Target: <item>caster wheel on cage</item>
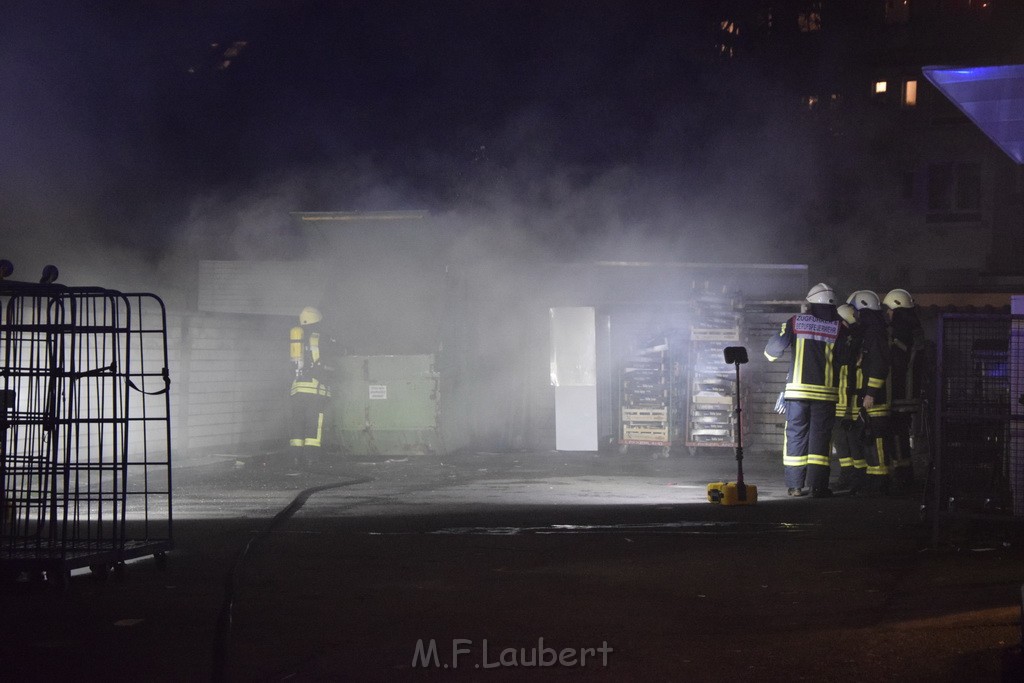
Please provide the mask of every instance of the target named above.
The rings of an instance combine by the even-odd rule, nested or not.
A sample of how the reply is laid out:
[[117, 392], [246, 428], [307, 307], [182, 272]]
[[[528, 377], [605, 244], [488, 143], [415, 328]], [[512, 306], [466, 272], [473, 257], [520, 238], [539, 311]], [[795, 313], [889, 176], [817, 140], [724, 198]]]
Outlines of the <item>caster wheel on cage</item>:
[[64, 569], [46, 570], [46, 581], [57, 594], [62, 595], [67, 594], [70, 588], [70, 570]]
[[5, 568], [0, 569], [0, 585], [7, 585], [16, 583], [22, 575], [22, 572], [20, 572], [16, 569], [4, 567]]
[[154, 560], [157, 568], [162, 571], [166, 570], [168, 566], [168, 560], [166, 552], [160, 552], [154, 553]]

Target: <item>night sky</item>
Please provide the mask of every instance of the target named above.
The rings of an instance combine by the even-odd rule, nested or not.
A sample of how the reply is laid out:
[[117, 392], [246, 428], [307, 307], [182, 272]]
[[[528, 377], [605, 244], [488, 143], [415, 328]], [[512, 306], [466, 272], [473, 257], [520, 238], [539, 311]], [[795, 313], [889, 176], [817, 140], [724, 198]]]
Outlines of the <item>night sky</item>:
[[[713, 59], [715, 3], [578, 1], [305, 2], [299, 1], [220, 3], [143, 2], [131, 4], [28, 3], [8, 10], [0, 35], [0, 170], [4, 231], [113, 236], [123, 245], [168, 247], [186, 228], [198, 201], [219, 200], [236, 207], [247, 197], [278, 195], [287, 210], [406, 209], [504, 211], [506, 201], [528, 230], [588, 233], [625, 229], [648, 233], [672, 231], [679, 211], [700, 215], [732, 206], [731, 223], [787, 203], [787, 191], [763, 190], [765, 178], [791, 178], [794, 186], [811, 173], [802, 147], [775, 115], [788, 102], [754, 70], [728, 69]], [[235, 45], [239, 52], [224, 69], [225, 51]]]

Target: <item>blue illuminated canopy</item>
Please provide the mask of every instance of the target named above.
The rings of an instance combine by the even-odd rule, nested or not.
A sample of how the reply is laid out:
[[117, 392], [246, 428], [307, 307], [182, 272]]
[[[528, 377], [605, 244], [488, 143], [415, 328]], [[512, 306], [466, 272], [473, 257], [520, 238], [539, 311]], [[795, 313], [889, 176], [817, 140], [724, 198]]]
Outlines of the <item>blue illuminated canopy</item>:
[[924, 76], [961, 110], [991, 139], [1018, 164], [1024, 164], [1024, 64], [965, 68], [940, 66], [923, 67]]

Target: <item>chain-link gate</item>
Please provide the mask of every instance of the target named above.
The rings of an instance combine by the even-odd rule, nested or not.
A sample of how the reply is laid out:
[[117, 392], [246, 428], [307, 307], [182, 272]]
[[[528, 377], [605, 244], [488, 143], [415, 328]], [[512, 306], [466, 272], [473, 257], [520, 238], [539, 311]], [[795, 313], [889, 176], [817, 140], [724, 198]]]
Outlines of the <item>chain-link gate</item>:
[[927, 508], [933, 519], [937, 539], [942, 518], [959, 517], [1024, 520], [1024, 317], [986, 314], [945, 314], [938, 319], [937, 342], [937, 384], [932, 445], [934, 450], [933, 465], [929, 480]]
[[105, 289], [0, 281], [0, 358], [3, 362], [0, 389], [0, 566], [8, 579], [30, 573], [65, 585], [73, 568], [90, 567], [97, 573], [122, 566], [126, 560], [151, 555], [160, 559], [171, 546], [171, 476], [170, 407], [165, 307], [153, 294], [127, 294]]

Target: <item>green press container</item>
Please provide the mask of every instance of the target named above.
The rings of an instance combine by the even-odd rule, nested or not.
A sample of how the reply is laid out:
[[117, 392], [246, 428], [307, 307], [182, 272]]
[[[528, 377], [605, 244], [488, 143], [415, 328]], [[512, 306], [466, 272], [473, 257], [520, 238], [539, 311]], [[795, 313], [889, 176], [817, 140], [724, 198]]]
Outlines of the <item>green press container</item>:
[[381, 355], [377, 356], [344, 356], [337, 361], [338, 377], [332, 388], [335, 408], [335, 432], [343, 454], [357, 456], [399, 456], [444, 452], [440, 428], [439, 399], [440, 382], [433, 355]]

